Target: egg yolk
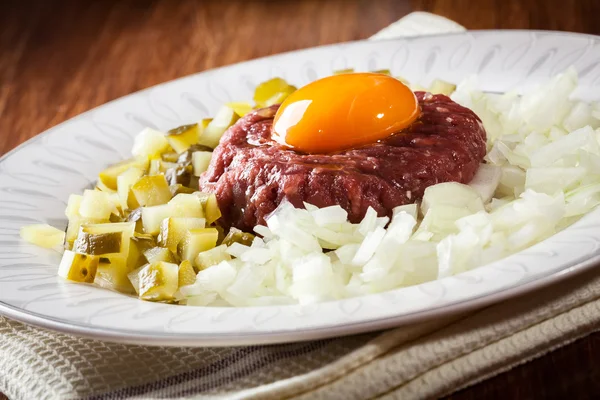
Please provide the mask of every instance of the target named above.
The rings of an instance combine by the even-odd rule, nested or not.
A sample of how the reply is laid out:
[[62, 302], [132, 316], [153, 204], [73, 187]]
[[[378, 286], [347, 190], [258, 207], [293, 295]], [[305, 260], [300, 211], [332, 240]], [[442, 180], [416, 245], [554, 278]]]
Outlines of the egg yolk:
[[328, 153], [361, 146], [378, 141], [402, 130], [414, 122], [419, 115], [420, 109], [414, 93], [400, 81], [390, 76], [374, 73], [352, 73], [332, 76], [315, 81], [294, 92], [282, 103], [275, 116], [272, 137], [277, 142], [288, 147], [307, 153]]

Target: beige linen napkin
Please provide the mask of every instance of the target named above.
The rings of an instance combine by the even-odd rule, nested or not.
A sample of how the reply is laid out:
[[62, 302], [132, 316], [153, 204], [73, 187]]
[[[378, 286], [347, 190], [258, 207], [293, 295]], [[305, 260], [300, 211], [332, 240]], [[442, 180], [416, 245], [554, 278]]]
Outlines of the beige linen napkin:
[[[117, 344], [79, 338], [35, 328], [0, 317], [0, 390], [13, 400], [94, 398], [99, 399], [141, 398], [272, 399], [363, 399], [376, 397], [411, 399], [434, 398], [495, 375], [600, 328], [600, 274], [590, 271], [559, 284], [470, 314], [389, 331], [320, 341], [282, 345], [229, 348], [165, 348]], [[377, 38], [463, 29], [452, 22], [430, 14], [415, 13], [378, 34]]]

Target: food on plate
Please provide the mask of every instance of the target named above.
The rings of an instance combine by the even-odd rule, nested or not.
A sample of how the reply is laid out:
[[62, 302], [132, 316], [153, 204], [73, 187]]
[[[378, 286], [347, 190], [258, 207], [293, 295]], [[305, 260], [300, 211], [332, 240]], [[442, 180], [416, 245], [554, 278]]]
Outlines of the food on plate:
[[570, 99], [578, 81], [576, 71], [571, 68], [530, 93], [487, 94], [478, 90], [475, 76], [456, 85], [437, 79], [426, 88], [385, 72], [355, 74], [349, 69], [299, 89], [278, 77], [257, 86], [252, 103], [240, 102], [224, 104], [210, 120], [190, 121], [165, 133], [148, 127], [135, 137], [131, 158], [101, 171], [95, 188], [69, 197], [65, 213], [69, 221], [65, 232], [42, 224], [23, 228], [20, 235], [30, 243], [63, 251], [58, 276], [73, 282], [90, 283], [148, 300], [197, 306], [255, 306], [311, 303], [380, 292], [454, 275], [519, 252], [569, 226], [600, 203], [600, 105]]
[[[309, 128], [340, 146], [340, 150], [332, 152], [330, 147], [325, 148], [326, 154], [298, 151], [281, 144], [272, 135], [278, 129], [273, 124], [277, 106], [262, 109], [246, 116], [223, 135], [220, 145], [216, 148], [208, 171], [200, 176], [201, 191], [216, 193], [222, 215], [221, 224], [249, 231], [259, 224], [264, 226], [265, 218], [285, 199], [298, 208], [305, 202], [321, 207], [339, 205], [347, 211], [350, 222], [360, 222], [369, 207], [374, 208], [380, 216], [390, 216], [394, 207], [419, 201], [426, 187], [442, 182], [451, 181], [467, 183], [473, 178], [486, 152], [485, 131], [478, 117], [471, 111], [457, 104], [445, 96], [419, 92], [415, 95], [407, 89], [416, 102], [408, 106], [420, 108], [420, 114], [415, 122], [393, 135], [386, 131], [379, 132], [384, 137], [374, 138], [367, 135], [382, 126], [376, 115], [385, 113], [384, 103], [373, 105], [374, 109], [359, 107], [353, 120], [328, 110], [319, 119], [333, 118], [334, 124], [320, 129], [313, 113], [305, 117]], [[375, 121], [368, 129], [358, 130], [353, 140], [359, 140], [364, 132], [369, 143], [362, 144], [352, 141], [347, 144], [335, 142], [363, 118], [362, 126], [368, 126], [368, 121]], [[378, 101], [385, 101], [390, 94], [379, 94]], [[365, 102], [374, 95], [367, 90], [367, 99], [359, 100]], [[315, 142], [321, 141], [320, 136], [309, 139]], [[343, 100], [342, 105], [349, 107], [348, 101]], [[336, 75], [336, 80], [348, 75]]]

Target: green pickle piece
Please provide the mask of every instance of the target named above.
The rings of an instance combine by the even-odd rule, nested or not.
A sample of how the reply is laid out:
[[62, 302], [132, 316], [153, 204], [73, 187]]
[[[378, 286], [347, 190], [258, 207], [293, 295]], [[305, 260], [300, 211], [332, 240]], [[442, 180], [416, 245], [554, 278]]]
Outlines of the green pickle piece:
[[179, 154], [185, 151], [193, 145], [198, 143], [199, 136], [200, 132], [198, 124], [191, 124], [178, 127], [169, 131], [166, 136], [167, 140], [173, 149]]
[[131, 190], [138, 204], [145, 207], [150, 206], [155, 206], [165, 204], [171, 199], [171, 194], [168, 183], [164, 175], [156, 175], [152, 176], [145, 176], [138, 180], [131, 188]]
[[194, 284], [196, 280], [196, 273], [193, 267], [191, 261], [185, 260], [179, 265], [178, 276], [178, 287], [180, 287]]
[[199, 229], [192, 229], [188, 231], [183, 239], [179, 243], [177, 248], [179, 257], [183, 260], [187, 260], [191, 262], [195, 259], [198, 254], [204, 251], [209, 250], [215, 247], [218, 239], [218, 231], [214, 228], [203, 228]]
[[160, 232], [157, 238], [157, 242], [159, 246], [167, 248], [173, 252], [177, 252], [177, 246], [179, 243], [190, 229], [204, 228], [206, 224], [206, 220], [204, 218], [184, 217], [171, 217], [163, 220], [160, 227]]
[[59, 266], [58, 275], [67, 280], [83, 283], [93, 283], [95, 279], [99, 263], [99, 257], [85, 254], [77, 253], [72, 251], [66, 250], [63, 255]]
[[179, 285], [179, 267], [177, 264], [165, 262], [156, 262], [144, 266], [138, 273], [138, 280], [139, 297], [145, 300], [154, 301], [159, 301], [172, 300], [175, 293], [178, 289]]
[[122, 232], [114, 232], [95, 234], [88, 233], [83, 230], [79, 234], [77, 239], [74, 244], [73, 251], [90, 255], [100, 255], [114, 253], [120, 253], [121, 251]]
[[223, 239], [222, 244], [229, 246], [234, 243], [239, 243], [247, 246], [251, 245], [255, 237], [256, 236], [250, 233], [244, 232], [236, 228], [231, 228], [225, 238]]
[[159, 262], [163, 261], [173, 263], [177, 263], [176, 257], [169, 249], [161, 247], [154, 247], [143, 252], [143, 253], [148, 263], [152, 263]]
[[221, 245], [212, 249], [202, 252], [197, 255], [194, 261], [195, 268], [199, 271], [207, 268], [211, 266], [216, 265], [223, 261], [227, 261], [231, 260], [231, 256], [226, 252], [227, 248], [227, 245]]
[[254, 94], [254, 100], [258, 108], [268, 107], [269, 106], [282, 103], [290, 94], [297, 90], [297, 88], [289, 84], [281, 78], [276, 77], [259, 84], [257, 87]]

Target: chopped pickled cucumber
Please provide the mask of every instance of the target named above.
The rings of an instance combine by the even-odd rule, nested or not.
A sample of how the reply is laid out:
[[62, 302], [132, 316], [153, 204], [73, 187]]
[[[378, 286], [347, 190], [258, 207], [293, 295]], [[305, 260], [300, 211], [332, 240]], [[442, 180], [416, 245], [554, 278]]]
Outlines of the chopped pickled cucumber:
[[240, 117], [242, 117], [250, 113], [253, 109], [252, 105], [250, 103], [246, 102], [231, 102], [226, 104], [226, 106], [230, 108]]
[[144, 233], [153, 235], [157, 235], [160, 231], [160, 225], [164, 219], [169, 217], [173, 215], [172, 208], [169, 204], [165, 204], [160, 206], [148, 207], [143, 207], [141, 212], [143, 228]]
[[178, 287], [190, 285], [195, 283], [196, 279], [196, 273], [190, 261], [185, 260], [179, 265], [178, 278]]
[[138, 279], [139, 297], [145, 300], [158, 301], [172, 299], [179, 286], [179, 265], [166, 262], [158, 262], [144, 266], [138, 273]]
[[121, 241], [123, 236], [122, 232], [115, 232], [96, 234], [91, 234], [86, 232], [82, 229], [79, 234], [77, 239], [74, 244], [73, 251], [90, 255], [101, 255], [113, 253], [121, 253]]
[[227, 261], [231, 260], [231, 256], [226, 252], [227, 248], [227, 245], [221, 245], [212, 249], [199, 253], [196, 257], [194, 261], [194, 265], [198, 270], [202, 270], [214, 265], [216, 265], [223, 261]]
[[133, 236], [130, 240], [129, 252], [127, 258], [127, 269], [131, 271], [138, 268], [147, 263], [147, 260], [144, 254], [144, 252], [153, 248], [156, 246], [156, 242], [152, 236], [148, 238], [143, 237], [139, 237]]
[[114, 191], [118, 191], [118, 184], [117, 180], [119, 175], [131, 168], [139, 168], [144, 172], [147, 168], [148, 164], [146, 160], [139, 161], [141, 160], [129, 159], [121, 162], [110, 166], [104, 170], [99, 174], [99, 181], [106, 187]]
[[161, 158], [163, 162], [177, 163], [179, 156], [180, 155], [176, 152], [170, 152], [162, 154]]
[[173, 253], [169, 249], [161, 247], [154, 247], [143, 252], [144, 256], [149, 263], [153, 263], [162, 261], [174, 263], [177, 263], [177, 259]]
[[333, 75], [338, 75], [343, 74], [354, 73], [354, 69], [353, 68], [349, 68], [347, 69], [337, 70], [333, 72]]
[[36, 224], [23, 227], [20, 230], [20, 237], [29, 243], [46, 248], [58, 248], [65, 242], [65, 232], [46, 224]]
[[374, 73], [382, 74], [386, 75], [391, 76], [391, 71], [388, 69], [383, 69], [379, 70], [371, 71]]
[[70, 217], [66, 231], [65, 240], [65, 249], [71, 250], [76, 239], [77, 239], [81, 226], [88, 224], [100, 224], [109, 222], [109, 220], [96, 219], [92, 219], [74, 216], [76, 217]]
[[184, 238], [178, 243], [178, 254], [182, 260], [194, 261], [194, 260], [199, 253], [211, 249], [215, 247], [218, 239], [218, 231], [214, 228], [204, 228], [202, 229], [192, 229], [187, 232]]
[[128, 278], [131, 284], [135, 291], [135, 293], [139, 295], [139, 272], [147, 266], [149, 264], [143, 264], [143, 265], [132, 271], [128, 273]]
[[140, 206], [136, 205], [136, 201], [134, 197], [131, 193], [131, 188], [144, 174], [144, 169], [137, 167], [133, 167], [128, 169], [122, 173], [117, 177], [117, 190], [123, 211], [128, 208], [134, 209]]
[[202, 202], [200, 198], [195, 194], [179, 194], [174, 197], [170, 200], [168, 204], [172, 209], [172, 215], [169, 216], [178, 217], [195, 217], [200, 218], [204, 217], [204, 212]]
[[193, 174], [197, 177], [208, 169], [212, 156], [212, 152], [204, 151], [196, 151], [192, 155]]
[[205, 209], [206, 221], [209, 226], [219, 219], [222, 215], [220, 210], [218, 206], [218, 202], [215, 194], [211, 193], [208, 197], [205, 205]]
[[170, 146], [164, 134], [151, 128], [146, 128], [135, 137], [132, 153], [136, 159], [142, 161], [155, 158], [159, 158], [161, 154], [170, 151]]
[[234, 243], [239, 243], [247, 246], [251, 245], [255, 237], [256, 236], [250, 233], [244, 232], [236, 228], [231, 228], [227, 235], [223, 241], [222, 244], [229, 246]]
[[96, 276], [94, 283], [102, 287], [124, 293], [134, 293], [135, 291], [128, 277], [129, 270], [127, 264], [127, 258], [121, 255], [113, 255], [109, 256], [99, 256], [99, 262]]
[[105, 185], [102, 181], [99, 180], [96, 182], [95, 189], [104, 192], [113, 193], [117, 190], [114, 190]]
[[176, 252], [178, 243], [183, 239], [189, 229], [204, 228], [206, 224], [205, 218], [177, 217], [170, 217], [162, 221], [160, 228], [160, 232], [157, 238], [157, 242], [159, 246], [169, 248], [172, 252]]
[[221, 137], [226, 130], [236, 122], [239, 117], [234, 111], [234, 110], [226, 106], [222, 106], [219, 110], [211, 122], [201, 132], [198, 143], [202, 145], [205, 145], [213, 149], [218, 145]]
[[192, 124], [188, 125], [184, 125], [169, 131], [166, 137], [167, 140], [176, 153], [180, 154], [185, 151], [189, 148], [194, 144], [198, 143], [199, 135], [199, 129], [198, 124]]
[[456, 87], [457, 86], [453, 84], [439, 79], [434, 79], [436, 80], [433, 80], [429, 87], [428, 91], [434, 94], [443, 94], [447, 96], [449, 96], [455, 91]]
[[171, 193], [173, 197], [181, 193], [188, 194], [194, 193], [195, 190], [186, 186], [184, 186], [180, 184], [174, 184], [176, 185], [171, 185], [169, 186]]
[[95, 279], [99, 262], [99, 257], [76, 253], [68, 250], [66, 250], [63, 255], [58, 270], [58, 275], [65, 279], [76, 282], [93, 283]]
[[141, 178], [130, 188], [136, 201], [139, 205], [144, 207], [155, 206], [165, 204], [171, 199], [171, 193], [166, 179], [164, 175], [156, 175], [152, 176], [145, 176]]
[[255, 90], [254, 96], [254, 100], [258, 108], [262, 108], [281, 103], [292, 93], [297, 90], [297, 88], [289, 84], [281, 78], [276, 77], [259, 84]]
[[[100, 254], [109, 254], [118, 253], [119, 256], [126, 257], [129, 251], [129, 239], [133, 236], [135, 228], [135, 223], [131, 222], [123, 222], [119, 223], [86, 224], [81, 226], [77, 239], [74, 244], [74, 248], [78, 249], [80, 248], [89, 251], [96, 251]], [[90, 242], [90, 237], [99, 236], [96, 242]], [[120, 235], [120, 241], [115, 236], [103, 236], [107, 234], [113, 234]], [[96, 249], [92, 243], [99, 245]], [[121, 245], [117, 249], [117, 242]]]
[[72, 194], [69, 197], [66, 209], [65, 210], [65, 215], [69, 218], [75, 217], [79, 217], [81, 216], [79, 212], [80, 206], [84, 196]]
[[108, 219], [112, 213], [116, 212], [116, 208], [108, 193], [94, 190], [85, 190], [83, 196], [79, 209], [79, 213], [83, 218], [100, 219]]

